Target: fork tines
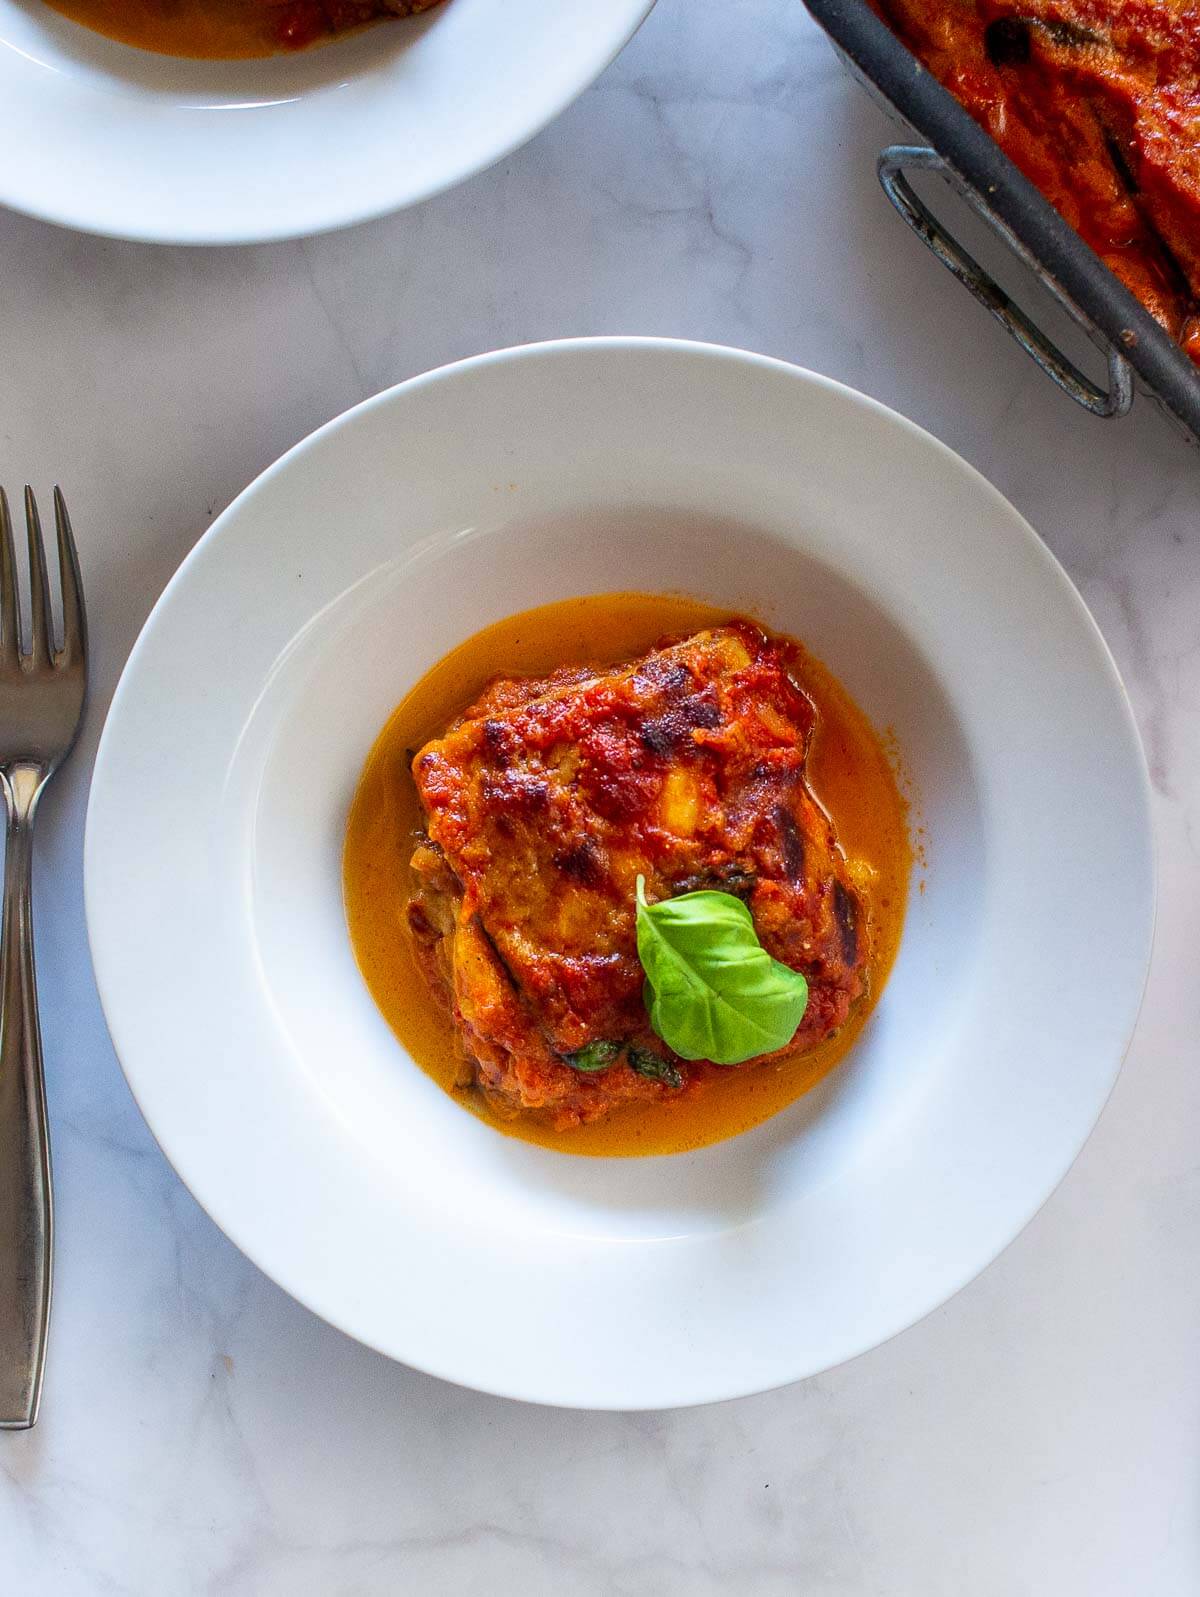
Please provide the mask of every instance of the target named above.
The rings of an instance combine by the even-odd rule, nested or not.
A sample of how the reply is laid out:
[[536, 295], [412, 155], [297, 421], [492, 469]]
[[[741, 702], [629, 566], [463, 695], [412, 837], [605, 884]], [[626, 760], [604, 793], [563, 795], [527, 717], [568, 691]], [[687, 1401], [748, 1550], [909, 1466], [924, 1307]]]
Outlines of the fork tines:
[[27, 485], [24, 492], [30, 586], [31, 640], [29, 651], [22, 650], [17, 578], [12, 523], [7, 496], [0, 487], [0, 666], [12, 667], [24, 663], [35, 668], [79, 663], [85, 647], [85, 621], [77, 552], [65, 501], [58, 486], [53, 489], [63, 621], [62, 648], [56, 649], [41, 522], [33, 489]]

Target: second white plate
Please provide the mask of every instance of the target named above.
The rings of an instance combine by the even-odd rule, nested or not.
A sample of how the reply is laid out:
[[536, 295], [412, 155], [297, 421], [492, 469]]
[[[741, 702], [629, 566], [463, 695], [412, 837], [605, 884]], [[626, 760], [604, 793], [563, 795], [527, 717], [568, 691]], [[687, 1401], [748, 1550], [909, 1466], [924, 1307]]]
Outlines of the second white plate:
[[156, 242], [238, 244], [309, 234], [354, 223], [418, 202], [487, 167], [533, 136], [598, 76], [647, 14], [654, 0], [452, 0], [421, 19], [393, 21], [311, 51], [259, 61], [199, 62], [155, 55], [118, 44], [76, 25], [37, 0], [0, 0], [0, 202], [39, 218], [96, 233]]

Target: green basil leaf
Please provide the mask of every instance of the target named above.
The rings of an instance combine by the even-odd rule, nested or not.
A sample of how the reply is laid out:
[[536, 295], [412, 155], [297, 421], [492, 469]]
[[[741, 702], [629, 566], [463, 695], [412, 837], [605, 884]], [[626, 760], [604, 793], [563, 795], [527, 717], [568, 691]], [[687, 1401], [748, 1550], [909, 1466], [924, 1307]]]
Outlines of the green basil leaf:
[[631, 1043], [628, 1049], [627, 1060], [630, 1067], [635, 1073], [651, 1079], [660, 1081], [671, 1088], [677, 1089], [682, 1087], [684, 1079], [678, 1068], [672, 1061], [653, 1051]]
[[611, 1066], [621, 1050], [621, 1043], [614, 1041], [596, 1040], [575, 1051], [562, 1056], [565, 1063], [577, 1071], [591, 1073], [605, 1070]]
[[645, 998], [652, 1028], [675, 1053], [688, 1060], [706, 1059], [721, 1065], [736, 1065], [787, 1046], [800, 1024], [808, 1004], [808, 985], [804, 976], [771, 957], [759, 941], [748, 907], [730, 893], [702, 890], [651, 904], [646, 902], [644, 877], [637, 877], [637, 949], [647, 979]]

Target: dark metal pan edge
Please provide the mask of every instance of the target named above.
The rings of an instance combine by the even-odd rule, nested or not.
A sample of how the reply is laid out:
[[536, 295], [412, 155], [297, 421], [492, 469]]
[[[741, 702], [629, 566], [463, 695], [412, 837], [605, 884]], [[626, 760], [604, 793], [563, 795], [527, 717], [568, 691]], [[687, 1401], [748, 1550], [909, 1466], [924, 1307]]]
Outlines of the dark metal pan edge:
[[805, 0], [808, 11], [827, 35], [894, 108], [939, 153], [1005, 223], [1105, 339], [1128, 359], [1145, 386], [1200, 441], [1200, 371], [961, 105], [939, 84], [863, 0]]

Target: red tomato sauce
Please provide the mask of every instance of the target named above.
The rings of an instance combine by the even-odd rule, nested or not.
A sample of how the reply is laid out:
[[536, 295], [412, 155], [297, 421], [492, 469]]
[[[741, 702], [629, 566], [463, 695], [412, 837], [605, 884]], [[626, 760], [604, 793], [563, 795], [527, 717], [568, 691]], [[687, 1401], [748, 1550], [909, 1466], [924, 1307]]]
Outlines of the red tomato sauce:
[[1200, 363], [1200, 0], [871, 0], [880, 14], [928, 69], [946, 86], [1189, 355]]

